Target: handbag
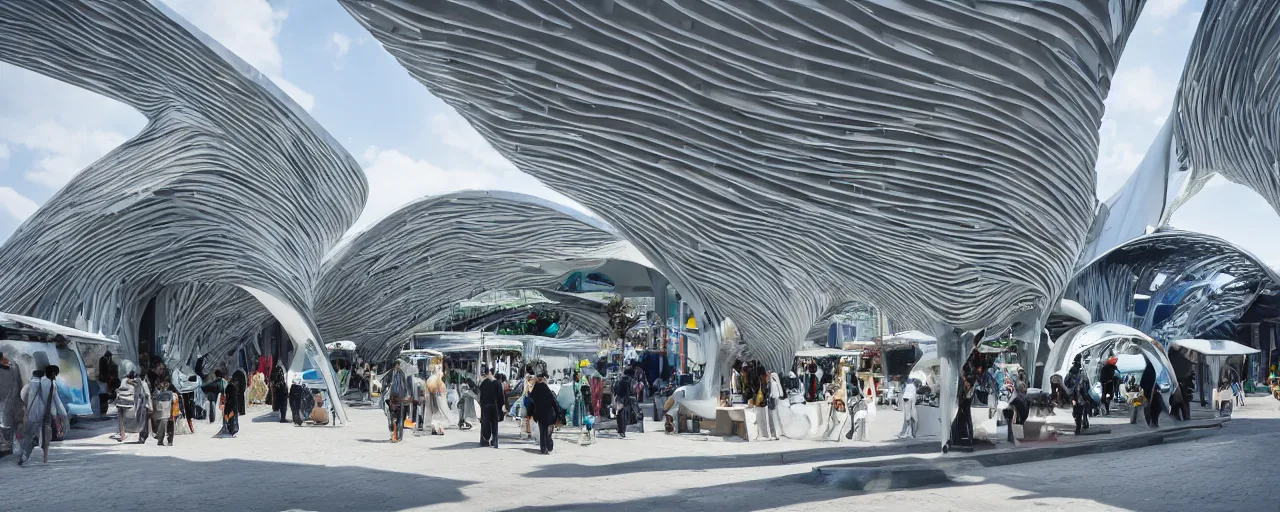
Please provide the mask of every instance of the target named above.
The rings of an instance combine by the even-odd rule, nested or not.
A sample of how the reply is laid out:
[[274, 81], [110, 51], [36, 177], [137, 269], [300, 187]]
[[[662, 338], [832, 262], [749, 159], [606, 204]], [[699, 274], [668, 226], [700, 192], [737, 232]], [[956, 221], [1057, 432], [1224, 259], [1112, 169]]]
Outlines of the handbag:
[[[56, 416], [52, 418], [52, 441], [56, 442], [65, 440], [65, 428], [60, 419]], [[51, 389], [49, 394], [46, 398], [46, 408], [45, 415], [48, 416], [52, 415], [51, 404], [52, 398], [57, 391], [56, 381], [51, 381]]]

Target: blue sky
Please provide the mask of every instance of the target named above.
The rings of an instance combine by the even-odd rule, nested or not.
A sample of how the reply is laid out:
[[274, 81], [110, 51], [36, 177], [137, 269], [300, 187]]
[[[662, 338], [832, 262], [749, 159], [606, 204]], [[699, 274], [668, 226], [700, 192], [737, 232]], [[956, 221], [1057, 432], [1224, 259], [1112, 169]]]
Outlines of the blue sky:
[[[164, 0], [171, 8], [272, 79], [315, 117], [362, 164], [370, 181], [370, 201], [355, 230], [419, 197], [468, 188], [503, 189], [534, 194], [577, 207], [574, 203], [513, 168], [456, 114], [411, 78], [334, 0]], [[75, 173], [140, 131], [146, 121], [130, 107], [0, 62], [0, 218], [0, 240], [5, 238]], [[1176, 85], [1204, 0], [1150, 0], [1128, 45], [1108, 99], [1098, 163], [1098, 196], [1104, 200], [1117, 190], [1139, 162], [1171, 106]], [[1217, 179], [1173, 217], [1174, 226], [1221, 236], [1252, 251], [1275, 266], [1280, 266], [1280, 242], [1257, 234], [1280, 232], [1280, 218], [1252, 190]]]

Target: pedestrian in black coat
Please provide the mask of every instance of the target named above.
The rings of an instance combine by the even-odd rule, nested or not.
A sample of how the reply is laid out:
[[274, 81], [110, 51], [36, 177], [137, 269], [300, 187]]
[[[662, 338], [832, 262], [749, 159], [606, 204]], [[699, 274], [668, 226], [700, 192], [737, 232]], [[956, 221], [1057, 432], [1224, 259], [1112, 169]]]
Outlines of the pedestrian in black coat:
[[287, 422], [286, 417], [288, 406], [289, 390], [289, 386], [287, 382], [287, 375], [282, 364], [277, 364], [272, 373], [271, 378], [273, 404], [273, 411], [279, 411], [279, 422], [283, 423]]
[[544, 372], [538, 375], [536, 382], [529, 395], [533, 401], [534, 419], [538, 423], [539, 435], [540, 453], [547, 454], [553, 450], [553, 442], [551, 434], [557, 418], [559, 409], [555, 393], [551, 391], [546, 382], [548, 375]]
[[299, 380], [291, 385], [289, 393], [289, 406], [292, 410], [292, 421], [297, 426], [301, 426], [303, 422], [302, 410], [303, 404], [308, 394], [308, 390]]
[[498, 430], [504, 409], [506, 405], [506, 398], [501, 382], [493, 376], [492, 369], [482, 368], [483, 377], [479, 387], [480, 416], [481, 422], [481, 433], [480, 446], [498, 448]]

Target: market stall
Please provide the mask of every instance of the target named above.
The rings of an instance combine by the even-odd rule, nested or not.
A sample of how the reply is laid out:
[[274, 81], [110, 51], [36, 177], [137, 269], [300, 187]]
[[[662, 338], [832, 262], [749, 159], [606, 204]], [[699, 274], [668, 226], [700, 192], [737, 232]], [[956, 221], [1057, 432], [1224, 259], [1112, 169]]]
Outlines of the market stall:
[[58, 379], [59, 395], [71, 416], [85, 416], [93, 414], [93, 399], [97, 394], [90, 385], [89, 370], [83, 361], [86, 356], [95, 362], [107, 350], [111, 350], [118, 346], [118, 342], [102, 335], [87, 332], [31, 317], [0, 312], [0, 350], [17, 367], [24, 383], [34, 370], [50, 364], [59, 366], [60, 373]]
[[[1250, 355], [1257, 354], [1261, 351], [1233, 341], [1226, 340], [1184, 339], [1175, 341], [1171, 345], [1171, 349], [1183, 351], [1193, 360], [1198, 357], [1203, 359], [1208, 369], [1209, 377], [1208, 384], [1216, 390], [1220, 389], [1219, 383], [1222, 378], [1224, 366], [1234, 358], [1239, 358], [1242, 367], [1244, 357]], [[1229, 401], [1230, 397], [1215, 396], [1214, 403], [1215, 415], [1230, 414], [1230, 406], [1224, 408], [1218, 404], [1223, 401]]]

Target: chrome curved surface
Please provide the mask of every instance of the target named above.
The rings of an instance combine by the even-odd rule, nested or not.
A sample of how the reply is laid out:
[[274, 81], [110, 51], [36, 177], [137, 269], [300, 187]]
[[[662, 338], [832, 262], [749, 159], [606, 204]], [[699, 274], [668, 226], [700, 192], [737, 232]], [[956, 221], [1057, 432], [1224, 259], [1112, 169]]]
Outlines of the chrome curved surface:
[[750, 357], [783, 369], [815, 320], [833, 306], [855, 299], [867, 300], [906, 324], [934, 331], [999, 324], [1030, 308], [1046, 311], [1066, 284], [1092, 218], [1098, 124], [1112, 73], [1142, 1], [963, 2], [612, 2], [526, 1], [496, 9], [471, 1], [342, 0], [343, 5], [417, 80], [455, 109], [517, 167], [580, 202], [616, 226], [668, 277], [709, 328], [730, 317], [741, 327]]
[[[168, 327], [177, 353], [189, 353], [202, 335], [240, 329], [239, 321], [204, 314], [260, 316], [266, 309], [281, 308], [303, 325], [289, 332], [300, 346], [319, 346], [311, 316], [312, 294], [321, 259], [359, 215], [367, 194], [367, 183], [355, 160], [296, 104], [257, 71], [155, 1], [55, 0], [36, 2], [0, 2], [0, 59], [122, 102], [138, 110], [149, 120], [142, 132], [80, 172], [33, 215], [0, 248], [0, 309], [119, 336], [125, 357], [135, 357], [138, 324], [148, 300], [162, 293], [182, 295], [185, 300], [175, 308], [192, 314], [171, 318]], [[232, 287], [258, 290], [278, 304], [254, 303]]]
[[[1280, 291], [1280, 278], [1275, 271], [1251, 254], [1222, 239], [1193, 232], [1165, 230], [1140, 237], [1112, 250], [1086, 266], [1071, 283], [1067, 295], [1084, 305], [1096, 320], [1136, 325], [1141, 330], [1162, 341], [1201, 337], [1232, 337], [1236, 322], [1261, 294], [1274, 295]], [[1135, 318], [1135, 294], [1149, 295], [1149, 305], [1140, 317]], [[1160, 303], [1172, 308], [1168, 313], [1157, 316], [1157, 307]]]
[[598, 268], [612, 261], [641, 267], [647, 263], [608, 226], [561, 205], [523, 194], [486, 191], [467, 191], [426, 198], [403, 207], [356, 236], [325, 262], [317, 293], [316, 313], [323, 338], [354, 340], [366, 354], [376, 358], [387, 357], [416, 331], [427, 330], [457, 302], [494, 290], [532, 289], [556, 291], [566, 274], [574, 270]]
[[1257, 191], [1276, 211], [1280, 213], [1280, 171], [1275, 164], [1280, 157], [1280, 86], [1274, 75], [1280, 63], [1280, 32], [1274, 28], [1280, 23], [1280, 3], [1219, 0], [1209, 0], [1206, 5], [1185, 64], [1172, 110], [1141, 163], [1123, 187], [1100, 207], [1080, 262], [1081, 267], [1135, 238], [1167, 225], [1175, 211], [1203, 188], [1213, 176], [1218, 175]]
[[1100, 383], [1101, 368], [1109, 356], [1123, 354], [1141, 355], [1156, 369], [1156, 383], [1164, 399], [1165, 404], [1169, 403], [1169, 396], [1178, 389], [1173, 367], [1169, 360], [1164, 347], [1158, 342], [1141, 331], [1125, 325], [1107, 322], [1098, 322], [1073, 329], [1059, 338], [1051, 350], [1045, 365], [1040, 385], [1043, 390], [1051, 389], [1050, 379], [1055, 375], [1066, 375], [1077, 355], [1082, 355], [1082, 372], [1094, 383]]
[[1276, 211], [1280, 213], [1280, 169], [1275, 165], [1280, 156], [1280, 86], [1275, 77], [1280, 60], [1280, 3], [1269, 1], [1244, 1], [1210, 0], [1206, 4], [1196, 36], [1187, 59], [1172, 118], [1177, 118], [1177, 129], [1173, 149], [1181, 164], [1191, 170], [1188, 182], [1171, 208], [1175, 208], [1200, 189], [1215, 174], [1248, 187], [1260, 194]]

